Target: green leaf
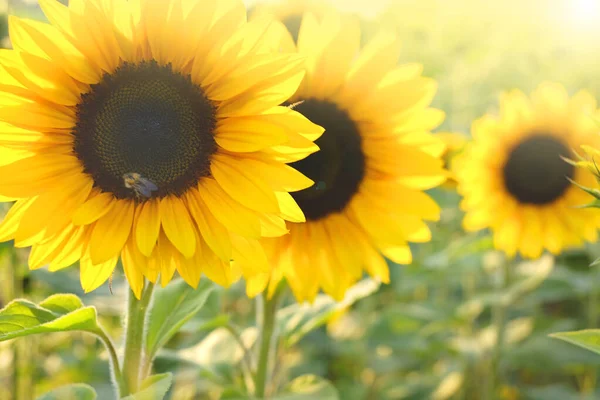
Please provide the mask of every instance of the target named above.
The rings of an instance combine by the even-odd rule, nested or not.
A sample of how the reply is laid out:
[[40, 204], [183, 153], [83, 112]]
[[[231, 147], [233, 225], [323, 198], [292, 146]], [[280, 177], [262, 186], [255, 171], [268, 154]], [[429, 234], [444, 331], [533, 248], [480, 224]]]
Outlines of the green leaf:
[[81, 301], [77, 296], [69, 294], [57, 294], [48, 298], [37, 305], [27, 300], [21, 299], [15, 300], [8, 304], [4, 309], [0, 310], [0, 341], [36, 334], [56, 332], [75, 331], [85, 331], [93, 333], [99, 332], [96, 309], [92, 307], [84, 307]]
[[219, 400], [247, 400], [250, 398], [249, 395], [242, 390], [236, 387], [227, 387], [220, 393], [219, 398]]
[[73, 384], [69, 385], [63, 386], [44, 394], [35, 400], [96, 400], [97, 396], [96, 392], [91, 386], [84, 384]]
[[313, 400], [317, 399], [322, 400], [339, 400], [339, 395], [332, 383], [324, 379], [314, 375], [304, 375], [295, 379], [286, 386], [280, 395], [273, 397], [273, 400]]
[[196, 290], [182, 280], [178, 280], [171, 283], [164, 288], [158, 289], [154, 296], [154, 301], [150, 310], [146, 344], [147, 352], [151, 357], [173, 337], [185, 323], [189, 321], [202, 307], [210, 294], [214, 288], [214, 284], [207, 279], [203, 279]]
[[378, 290], [380, 283], [372, 279], [367, 279], [360, 282], [348, 290], [344, 298], [341, 302], [335, 302], [331, 297], [319, 294], [312, 305], [302, 304], [294, 304], [278, 311], [277, 316], [277, 323], [282, 336], [287, 346], [291, 346], [298, 342], [301, 338], [315, 329], [325, 324], [336, 312], [344, 310], [360, 299], [367, 297]]
[[122, 398], [122, 400], [163, 400], [172, 384], [173, 375], [169, 372], [164, 374], [154, 375], [146, 379], [142, 384], [140, 391], [132, 395]]
[[569, 332], [565, 332], [557, 333], [549, 335], [550, 337], [562, 340], [593, 352], [599, 354], [600, 354], [600, 329], [590, 329], [588, 330], [575, 331]]
[[569, 178], [567, 178], [570, 182], [587, 193], [598, 199], [600, 199], [600, 190], [586, 187], [573, 180]]

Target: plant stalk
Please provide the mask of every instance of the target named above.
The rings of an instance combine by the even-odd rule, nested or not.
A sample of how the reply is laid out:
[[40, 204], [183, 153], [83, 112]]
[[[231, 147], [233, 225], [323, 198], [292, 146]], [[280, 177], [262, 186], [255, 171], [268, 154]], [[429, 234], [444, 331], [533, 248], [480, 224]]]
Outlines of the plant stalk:
[[[490, 398], [493, 399], [497, 397], [497, 393], [503, 381], [503, 374], [500, 366], [504, 350], [506, 333], [506, 329], [508, 321], [508, 313], [510, 306], [503, 301], [500, 301], [493, 310], [493, 318], [497, 333], [496, 343], [492, 355], [491, 373]], [[502, 267], [504, 272], [503, 281], [501, 285], [502, 292], [505, 293], [512, 283], [512, 264], [506, 260], [505, 261]]]
[[120, 398], [124, 396], [126, 391], [127, 391], [120, 366], [119, 359], [113, 342], [104, 329], [100, 328], [98, 332], [96, 332], [108, 352], [109, 357], [111, 366], [111, 371], [113, 379], [118, 391], [117, 398]]
[[146, 282], [146, 286], [139, 301], [130, 290], [128, 301], [128, 308], [125, 344], [125, 350], [123, 362], [123, 374], [124, 396], [135, 393], [139, 390], [141, 375], [141, 368], [143, 356], [143, 351], [145, 327], [145, 320], [154, 289], [154, 284], [150, 282]]
[[261, 295], [257, 296], [257, 322], [260, 327], [260, 346], [258, 352], [258, 359], [257, 368], [255, 376], [255, 394], [257, 398], [264, 399], [267, 392], [267, 388], [269, 383], [269, 365], [273, 347], [273, 339], [275, 336], [275, 326], [276, 314], [278, 307], [280, 290], [277, 290], [271, 298], [265, 298]]

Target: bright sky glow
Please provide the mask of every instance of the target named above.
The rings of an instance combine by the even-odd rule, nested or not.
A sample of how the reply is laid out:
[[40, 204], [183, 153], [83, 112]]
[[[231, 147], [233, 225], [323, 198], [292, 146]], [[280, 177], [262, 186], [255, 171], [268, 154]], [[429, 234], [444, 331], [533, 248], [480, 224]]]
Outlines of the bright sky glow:
[[573, 9], [573, 13], [576, 20], [575, 22], [585, 24], [597, 23], [600, 17], [600, 0], [573, 0], [570, 2]]

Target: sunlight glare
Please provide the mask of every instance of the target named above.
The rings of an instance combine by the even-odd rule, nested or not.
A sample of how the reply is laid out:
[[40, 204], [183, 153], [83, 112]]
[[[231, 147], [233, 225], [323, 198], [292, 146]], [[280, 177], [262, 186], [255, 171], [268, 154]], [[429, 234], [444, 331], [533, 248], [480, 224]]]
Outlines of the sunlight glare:
[[577, 23], [589, 24], [593, 23], [597, 20], [600, 15], [600, 5], [599, 0], [572, 0], [573, 13]]

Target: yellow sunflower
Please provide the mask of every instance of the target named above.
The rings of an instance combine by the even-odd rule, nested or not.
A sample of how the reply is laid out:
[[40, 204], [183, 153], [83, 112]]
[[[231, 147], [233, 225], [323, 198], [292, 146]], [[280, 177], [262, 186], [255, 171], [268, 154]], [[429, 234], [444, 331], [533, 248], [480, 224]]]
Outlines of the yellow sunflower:
[[573, 150], [584, 144], [596, 146], [600, 143], [597, 123], [593, 117], [599, 117], [595, 98], [584, 90], [570, 98], [564, 87], [558, 84], [543, 83], [532, 93], [531, 98], [517, 90], [502, 94], [499, 117], [487, 115], [472, 124], [473, 141], [455, 161], [454, 166], [458, 182], [458, 192], [464, 196], [461, 206], [465, 211], [464, 228], [471, 231], [489, 228], [493, 231], [495, 247], [512, 256], [519, 252], [523, 257], [536, 258], [546, 249], [555, 254], [567, 247], [579, 245], [585, 240], [596, 242], [600, 216], [591, 210], [578, 207], [590, 202], [592, 197], [571, 184], [568, 178], [584, 186], [592, 186], [594, 178], [591, 172], [582, 168], [575, 168], [562, 158], [573, 158]]
[[298, 91], [290, 101], [295, 109], [311, 120], [325, 128], [325, 132], [316, 142], [322, 150], [292, 165], [315, 182], [312, 187], [292, 194], [307, 218], [307, 223], [289, 223], [290, 235], [276, 239], [266, 239], [262, 241], [274, 268], [272, 275], [256, 276], [248, 281], [248, 294], [253, 295], [264, 290], [270, 279], [272, 289], [278, 281], [285, 277], [299, 301], [313, 300], [320, 288], [337, 299], [366, 272], [384, 282], [389, 282], [388, 266], [382, 254], [395, 262], [406, 264], [412, 262], [408, 242], [425, 242], [430, 240], [430, 231], [424, 220], [436, 221], [441, 209], [423, 190], [439, 185], [447, 178], [440, 156], [444, 149], [443, 143], [428, 131], [442, 123], [444, 112], [429, 107], [436, 90], [436, 82], [421, 76], [422, 66], [414, 64], [397, 66], [400, 45], [395, 35], [383, 32], [359, 50], [360, 30], [356, 19], [329, 14], [320, 21], [311, 13], [304, 15], [299, 34], [297, 52], [306, 56], [307, 75]]
[[[271, 22], [263, 18], [247, 23], [245, 6], [238, 0], [71, 0], [68, 8], [55, 0], [39, 0], [50, 24], [11, 17], [10, 34], [14, 49], [0, 51], [0, 197], [16, 200], [0, 227], [0, 241], [14, 239], [16, 247], [32, 246], [29, 261], [31, 269], [48, 264], [52, 271], [80, 262], [82, 287], [89, 292], [107, 281], [120, 257], [129, 283], [138, 297], [145, 278], [167, 284], [176, 270], [191, 285], [196, 287], [202, 273], [225, 286], [241, 275], [269, 269], [258, 239], [286, 234], [285, 220], [304, 221], [304, 216], [288, 192], [307, 188], [313, 182], [288, 165], [319, 149], [313, 142], [323, 130], [287, 107], [279, 106], [295, 92], [305, 73], [301, 56], [271, 53]], [[230, 259], [249, 258], [255, 261], [245, 272], [230, 268]]]

